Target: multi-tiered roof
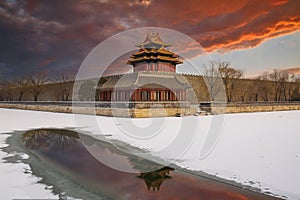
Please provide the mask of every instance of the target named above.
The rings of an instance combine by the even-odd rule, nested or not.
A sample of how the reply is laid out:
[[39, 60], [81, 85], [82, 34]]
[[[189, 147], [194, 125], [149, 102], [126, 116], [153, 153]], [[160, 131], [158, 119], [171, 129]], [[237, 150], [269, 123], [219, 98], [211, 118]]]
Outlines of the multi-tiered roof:
[[147, 62], [147, 63], [151, 62], [155, 63], [160, 62], [169, 63], [175, 66], [175, 65], [180, 64], [183, 62], [177, 58], [179, 57], [179, 56], [172, 52], [166, 49], [166, 47], [170, 47], [172, 45], [162, 41], [159, 34], [157, 32], [153, 32], [148, 34], [144, 42], [141, 43], [135, 46], [140, 47], [140, 51], [133, 53], [127, 63], [128, 64], [135, 66], [141, 63]]

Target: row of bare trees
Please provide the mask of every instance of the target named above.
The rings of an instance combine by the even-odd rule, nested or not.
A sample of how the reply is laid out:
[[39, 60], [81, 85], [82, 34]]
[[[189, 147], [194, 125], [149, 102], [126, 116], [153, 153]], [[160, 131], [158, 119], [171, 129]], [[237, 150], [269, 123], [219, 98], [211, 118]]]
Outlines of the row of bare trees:
[[25, 93], [29, 93], [32, 97], [32, 101], [38, 101], [42, 93], [46, 89], [45, 85], [56, 84], [54, 93], [56, 94], [56, 100], [63, 101], [69, 101], [73, 85], [73, 81], [71, 77], [65, 74], [59, 74], [56, 78], [51, 80], [45, 72], [41, 72], [39, 73], [33, 74], [29, 76], [23, 77], [16, 80], [8, 81], [4, 81], [0, 82], [0, 101], [22, 101]]
[[264, 100], [266, 101], [270, 100], [269, 94], [270, 92], [270, 86], [273, 92], [273, 97], [272, 101], [291, 101], [293, 97], [294, 96], [299, 82], [300, 82], [299, 78], [295, 77], [295, 75], [290, 74], [286, 71], [282, 71], [275, 69], [274, 69], [272, 73], [268, 73], [266, 72], [262, 74], [262, 75], [257, 78], [260, 80], [264, 80], [265, 82], [269, 82], [269, 89], [267, 85], [267, 84], [262, 85], [261, 88], [264, 92]]
[[300, 78], [286, 71], [274, 69], [272, 72], [268, 73], [266, 72], [259, 76], [255, 78], [251, 79], [243, 79], [243, 73], [241, 70], [233, 68], [229, 62], [212, 62], [207, 65], [202, 65], [203, 73], [203, 78], [206, 84], [207, 89], [210, 96], [210, 101], [225, 101], [225, 99], [229, 102], [249, 102], [266, 101], [264, 102], [273, 101], [277, 102], [281, 101], [285, 101], [300, 100]]
[[236, 90], [235, 84], [235, 80], [242, 78], [243, 74], [242, 70], [232, 68], [230, 62], [212, 62], [207, 66], [208, 65], [203, 65], [202, 67], [204, 75], [203, 76], [205, 82], [212, 101], [216, 101], [214, 100], [221, 101], [225, 101], [225, 95], [226, 97], [228, 102], [229, 102], [233, 101], [233, 97]]
[[[194, 87], [202, 88], [202, 89], [197, 90], [197, 97], [210, 95], [200, 100], [213, 101], [242, 102], [275, 101], [287, 101], [300, 100], [300, 78], [293, 75], [285, 71], [275, 69], [271, 72], [263, 74], [253, 79], [243, 79], [243, 71], [233, 68], [230, 62], [212, 62], [207, 65], [202, 65], [203, 73], [202, 77], [204, 81], [200, 81], [193, 83]], [[24, 94], [27, 94], [27, 101], [30, 94], [32, 100], [38, 101], [42, 93], [51, 93], [51, 97], [55, 96], [55, 100], [62, 101], [66, 101], [71, 100], [71, 94], [74, 84], [74, 80], [69, 76], [65, 74], [60, 74], [56, 76], [56, 78], [51, 80], [47, 75], [48, 74], [43, 72], [12, 81], [0, 81], [0, 101], [22, 101], [24, 99]], [[89, 88], [95, 88], [96, 84], [87, 80], [81, 87], [79, 91], [79, 96], [80, 100], [86, 100], [93, 99], [91, 95], [94, 95]]]

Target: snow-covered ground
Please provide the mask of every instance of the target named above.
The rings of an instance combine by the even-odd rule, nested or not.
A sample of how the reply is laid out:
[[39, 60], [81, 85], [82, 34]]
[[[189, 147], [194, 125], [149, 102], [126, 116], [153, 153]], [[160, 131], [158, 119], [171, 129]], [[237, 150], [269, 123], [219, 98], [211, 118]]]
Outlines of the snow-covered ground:
[[[2, 159], [8, 157], [19, 156], [25, 159], [29, 156], [28, 155], [15, 152], [8, 154], [1, 150], [0, 151], [0, 189], [1, 187], [0, 199], [6, 200], [13, 199], [59, 199], [58, 195], [52, 194], [51, 189], [44, 185], [45, 184], [38, 183], [39, 179], [40, 178], [32, 176], [30, 172], [31, 170], [29, 165], [20, 162], [14, 163], [6, 162]], [[68, 124], [74, 126], [72, 119], [71, 117], [68, 123], [66, 120], [68, 118], [63, 115], [51, 115], [51, 113], [33, 112], [22, 110], [14, 110], [0, 109], [0, 148], [8, 146], [5, 141], [10, 136], [4, 133], [9, 133], [15, 130], [27, 130], [27, 128], [54, 127], [59, 126], [59, 124]], [[64, 123], [56, 123], [59, 121]]]
[[[300, 199], [300, 132], [299, 128], [300, 111], [291, 111], [255, 113], [230, 114], [219, 116], [194, 116], [179, 118], [175, 117], [144, 119], [131, 119], [83, 115], [79, 115], [8, 109], [0, 109], [0, 145], [5, 145], [6, 133], [12, 132], [16, 130], [26, 130], [36, 128], [60, 128], [77, 127], [81, 130], [96, 135], [109, 135], [109, 138], [121, 140], [135, 146], [146, 149], [163, 158], [174, 161], [179, 166], [196, 171], [202, 171], [229, 180], [259, 189], [280, 196], [284, 196], [290, 199]], [[7, 197], [26, 197], [26, 193], [37, 193], [36, 197], [53, 198], [48, 190], [44, 189], [42, 185], [32, 183], [36, 181], [34, 177], [29, 177], [22, 172], [27, 167], [20, 163], [15, 164], [3, 163], [2, 158], [8, 156], [0, 151], [0, 176], [2, 180], [7, 178], [14, 181], [1, 181], [0, 186], [5, 192], [0, 194], [1, 199], [9, 199]], [[203, 158], [201, 151], [207, 148], [207, 143], [211, 152]], [[213, 135], [216, 131], [220, 134]]]

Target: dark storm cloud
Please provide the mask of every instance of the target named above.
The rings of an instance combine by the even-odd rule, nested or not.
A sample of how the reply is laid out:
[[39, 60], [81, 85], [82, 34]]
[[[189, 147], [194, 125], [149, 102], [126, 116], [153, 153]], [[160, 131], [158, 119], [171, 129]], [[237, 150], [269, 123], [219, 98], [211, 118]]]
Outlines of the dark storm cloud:
[[0, 47], [2, 68], [1, 66], [2, 76], [21, 76], [40, 71], [48, 71], [49, 73], [63, 71], [69, 71], [65, 68], [73, 68], [75, 73], [80, 64], [89, 51], [96, 45], [104, 39], [116, 33], [125, 29], [118, 23], [116, 19], [119, 15], [114, 16], [120, 9], [118, 5], [109, 4], [115, 8], [114, 12], [104, 3], [93, 1], [89, 2], [73, 1], [7, 1], [1, 4], [0, 13], [0, 31], [1, 45]]
[[147, 26], [159, 26], [178, 30], [196, 39], [208, 51], [220, 50], [225, 51], [248, 48], [258, 45], [265, 40], [298, 30], [300, 25], [300, 1], [294, 0], [233, 0], [229, 1], [213, 0], [193, 0], [185, 1], [163, 0], [127, 0], [66, 0], [62, 1], [46, 0], [41, 1], [35, 0], [21, 1], [7, 0], [0, 3], [0, 76], [5, 78], [21, 76], [40, 71], [47, 71], [52, 75], [62, 72], [74, 74], [87, 54], [98, 44], [105, 39], [121, 31], [132, 28]]

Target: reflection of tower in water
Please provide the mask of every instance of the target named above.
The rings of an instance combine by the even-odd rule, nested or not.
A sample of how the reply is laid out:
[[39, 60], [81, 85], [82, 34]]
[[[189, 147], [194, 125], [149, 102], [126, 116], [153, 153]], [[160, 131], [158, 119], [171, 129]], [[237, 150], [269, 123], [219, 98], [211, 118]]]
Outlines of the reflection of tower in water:
[[164, 181], [172, 178], [173, 177], [169, 176], [170, 171], [172, 171], [175, 169], [168, 167], [163, 167], [161, 169], [149, 172], [142, 173], [137, 177], [144, 180], [149, 191], [154, 191], [152, 192], [159, 191], [159, 190], [163, 182]]
[[[30, 130], [23, 134], [22, 141], [26, 148], [44, 153], [43, 156], [47, 155], [51, 157], [54, 155], [58, 155], [58, 157], [54, 156], [53, 158], [59, 158], [63, 155], [68, 156], [68, 161], [74, 161], [72, 158], [73, 155], [67, 153], [76, 152], [72, 150], [77, 148], [76, 154], [83, 156], [91, 154], [84, 148], [79, 148], [80, 152], [78, 151], [78, 147], [83, 146], [78, 133], [74, 131], [69, 130], [55, 129], [38, 129], [36, 130]], [[149, 191], [158, 191], [160, 188], [164, 180], [167, 180], [172, 178], [169, 174], [169, 172], [174, 170], [173, 168], [167, 167], [134, 155], [126, 153], [116, 148], [110, 144], [105, 142], [96, 140], [87, 136], [82, 135], [81, 138], [84, 137], [85, 145], [92, 146], [102, 146], [98, 150], [104, 150], [124, 157], [131, 164], [132, 168], [140, 172], [139, 178], [144, 180]], [[84, 169], [87, 165], [91, 171], [97, 171], [99, 166], [94, 164], [94, 159], [85, 159], [85, 163], [78, 163], [75, 165], [69, 163], [68, 165], [73, 166], [75, 170], [78, 167]]]

